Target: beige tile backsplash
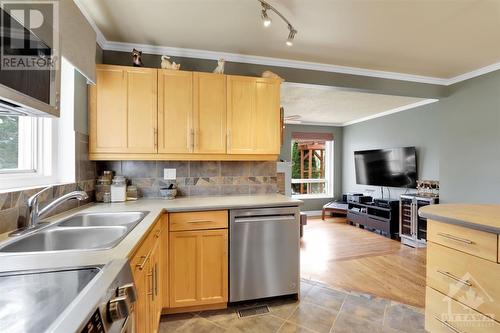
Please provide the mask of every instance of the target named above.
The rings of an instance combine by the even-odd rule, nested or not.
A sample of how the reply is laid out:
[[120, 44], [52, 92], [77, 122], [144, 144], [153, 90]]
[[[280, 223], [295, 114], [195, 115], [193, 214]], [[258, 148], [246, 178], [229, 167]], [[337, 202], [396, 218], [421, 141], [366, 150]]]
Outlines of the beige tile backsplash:
[[168, 185], [168, 181], [163, 180], [163, 168], [176, 168], [178, 191], [179, 196], [260, 194], [277, 192], [276, 162], [248, 161], [241, 162], [233, 161], [193, 161], [189, 162], [177, 161], [111, 161], [109, 162], [97, 162], [97, 168], [98, 174], [105, 170], [112, 170], [117, 174], [126, 176], [132, 184], [137, 186], [141, 195], [145, 197], [158, 197], [160, 188]]

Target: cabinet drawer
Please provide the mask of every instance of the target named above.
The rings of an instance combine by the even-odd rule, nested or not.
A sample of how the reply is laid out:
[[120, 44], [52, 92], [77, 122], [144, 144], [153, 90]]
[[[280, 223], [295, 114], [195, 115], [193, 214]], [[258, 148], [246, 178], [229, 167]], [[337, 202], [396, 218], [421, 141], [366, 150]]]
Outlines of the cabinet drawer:
[[130, 260], [132, 268], [142, 266], [149, 252], [152, 250], [156, 240], [159, 239], [161, 232], [161, 219], [155, 222], [155, 223], [139, 246], [137, 247]]
[[457, 300], [482, 313], [490, 315], [494, 315], [494, 318], [500, 318], [500, 285], [497, 280], [500, 275], [500, 265], [474, 256], [470, 255], [433, 243], [429, 243], [427, 251], [427, 285]]
[[494, 234], [462, 227], [433, 221], [429, 221], [428, 226], [428, 240], [448, 247], [474, 255], [491, 261], [497, 262], [497, 256], [498, 236]]
[[228, 213], [225, 209], [224, 211], [209, 211], [177, 213], [173, 213], [169, 214], [170, 231], [183, 231], [198, 230], [215, 229], [228, 228]]
[[500, 324], [493, 320], [472, 309], [467, 307], [439, 292], [427, 287], [426, 292], [425, 321], [425, 327], [426, 331], [434, 333], [493, 333], [500, 332]]

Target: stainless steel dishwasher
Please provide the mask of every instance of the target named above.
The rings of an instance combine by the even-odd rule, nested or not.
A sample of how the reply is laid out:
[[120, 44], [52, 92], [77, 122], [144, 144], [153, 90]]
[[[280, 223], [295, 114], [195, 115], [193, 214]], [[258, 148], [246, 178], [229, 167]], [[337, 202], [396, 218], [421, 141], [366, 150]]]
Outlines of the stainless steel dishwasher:
[[278, 208], [230, 210], [230, 292], [229, 296], [230, 302], [235, 302], [293, 294], [299, 294], [299, 277], [300, 255], [299, 244], [300, 240], [299, 233], [299, 207], [280, 207]]

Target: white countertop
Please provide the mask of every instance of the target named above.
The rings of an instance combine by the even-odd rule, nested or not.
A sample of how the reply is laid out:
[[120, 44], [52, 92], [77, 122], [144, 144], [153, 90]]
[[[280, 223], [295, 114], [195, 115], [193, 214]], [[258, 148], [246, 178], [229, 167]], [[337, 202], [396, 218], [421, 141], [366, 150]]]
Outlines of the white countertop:
[[[45, 220], [51, 222], [83, 212], [111, 212], [134, 211], [149, 211], [148, 215], [114, 248], [105, 250], [80, 250], [49, 252], [12, 253], [0, 253], [0, 272], [23, 270], [41, 269], [67, 267], [103, 265], [114, 259], [125, 259], [150, 228], [160, 215], [165, 212], [196, 211], [210, 210], [286, 206], [301, 206], [302, 201], [289, 198], [279, 194], [271, 194], [269, 195], [227, 196], [197, 197], [188, 197], [171, 200], [155, 199], [143, 199], [122, 203], [114, 203], [110, 204], [96, 203], [63, 213]], [[6, 241], [5, 237], [1, 242]]]

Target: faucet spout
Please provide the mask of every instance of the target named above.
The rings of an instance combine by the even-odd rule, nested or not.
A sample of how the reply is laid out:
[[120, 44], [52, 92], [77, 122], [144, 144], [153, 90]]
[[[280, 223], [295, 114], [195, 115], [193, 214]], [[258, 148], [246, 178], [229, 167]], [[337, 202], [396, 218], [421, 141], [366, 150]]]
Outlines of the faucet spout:
[[39, 199], [42, 194], [52, 189], [52, 187], [47, 187], [28, 198], [27, 203], [27, 211], [28, 209], [27, 222], [25, 228], [13, 232], [8, 236], [14, 236], [23, 234], [32, 230], [36, 228], [38, 224], [39, 218], [49, 213], [66, 201], [73, 199], [76, 199], [80, 201], [88, 199], [87, 193], [83, 191], [74, 191], [66, 194], [54, 200], [41, 209], [39, 207]]

